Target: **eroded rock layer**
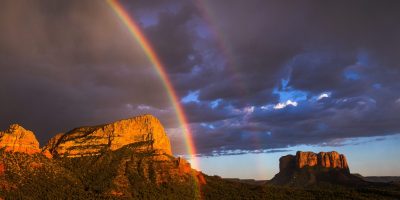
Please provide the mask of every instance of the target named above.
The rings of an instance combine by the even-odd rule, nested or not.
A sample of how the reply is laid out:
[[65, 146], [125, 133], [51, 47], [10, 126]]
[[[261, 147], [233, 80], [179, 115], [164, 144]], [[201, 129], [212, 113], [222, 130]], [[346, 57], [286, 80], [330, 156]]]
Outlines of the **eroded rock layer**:
[[98, 155], [105, 150], [116, 150], [126, 145], [136, 146], [139, 149], [147, 150], [151, 149], [161, 154], [165, 154], [172, 155], [170, 142], [165, 132], [163, 127], [158, 119], [151, 115], [144, 115], [133, 118], [122, 120], [109, 124], [96, 126], [76, 128], [64, 134], [59, 134], [52, 138], [44, 148], [44, 150], [49, 150], [52, 155], [73, 157], [80, 156]]
[[33, 132], [25, 129], [21, 126], [17, 124], [12, 124], [8, 129], [2, 132], [0, 132], [0, 149], [3, 149], [8, 152], [18, 152], [30, 154], [39, 153], [40, 151], [39, 147], [39, 143], [36, 138]]
[[344, 155], [334, 151], [330, 152], [322, 152], [318, 153], [297, 151], [296, 155], [287, 155], [280, 158], [280, 172], [269, 182], [273, 184], [295, 185], [302, 186], [314, 184], [319, 182], [344, 183], [358, 184], [362, 183], [362, 180], [350, 174], [350, 172], [346, 158]]
[[328, 168], [337, 168], [348, 169], [348, 166], [346, 158], [344, 155], [334, 151], [330, 152], [321, 152], [317, 154], [312, 152], [302, 152], [298, 151], [294, 159], [296, 160], [296, 165], [298, 168], [302, 168], [306, 166], [311, 166], [309, 167], [318, 166]]
[[[6, 131], [0, 134], [0, 143], [7, 151], [0, 151], [0, 199], [4, 196], [19, 194], [21, 188], [36, 188], [31, 191], [41, 190], [45, 193], [26, 192], [29, 196], [35, 195], [41, 199], [51, 190], [57, 193], [50, 198], [51, 200], [60, 194], [76, 194], [81, 199], [97, 199], [101, 196], [110, 199], [118, 198], [123, 199], [160, 199], [164, 198], [162, 191], [168, 191], [180, 189], [179, 196], [182, 191], [190, 199], [200, 199], [199, 187], [206, 184], [206, 179], [204, 174], [192, 168], [189, 162], [182, 158], [175, 158], [172, 154], [169, 140], [159, 120], [151, 115], [143, 115], [134, 118], [118, 121], [110, 124], [88, 127], [80, 127], [65, 133], [58, 134], [54, 137], [41, 150], [33, 133], [17, 125], [13, 125]], [[170, 199], [180, 199], [175, 196]], [[29, 152], [36, 153], [28, 156]], [[24, 153], [12, 153], [16, 151]]]

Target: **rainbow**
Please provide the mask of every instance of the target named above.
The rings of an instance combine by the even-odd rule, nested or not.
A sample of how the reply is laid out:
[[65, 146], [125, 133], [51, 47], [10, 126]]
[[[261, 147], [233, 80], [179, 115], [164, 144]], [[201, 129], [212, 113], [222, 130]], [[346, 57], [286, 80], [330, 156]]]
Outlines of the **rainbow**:
[[192, 134], [188, 126], [188, 121], [183, 108], [182, 107], [170, 80], [161, 61], [154, 50], [151, 44], [147, 39], [139, 26], [123, 7], [123, 5], [117, 0], [107, 0], [107, 2], [113, 10], [117, 16], [126, 26], [131, 34], [135, 39], [141, 47], [158, 74], [162, 81], [172, 105], [174, 107], [178, 120], [181, 125], [183, 130], [183, 134], [188, 154], [192, 156], [191, 163], [194, 169], [199, 169], [198, 163], [194, 156], [196, 156], [196, 149], [193, 141]]

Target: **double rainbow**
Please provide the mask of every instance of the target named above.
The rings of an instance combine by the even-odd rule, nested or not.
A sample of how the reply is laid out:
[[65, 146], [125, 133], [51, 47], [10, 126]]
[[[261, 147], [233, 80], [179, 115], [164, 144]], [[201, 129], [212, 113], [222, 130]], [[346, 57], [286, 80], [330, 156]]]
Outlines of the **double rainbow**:
[[[178, 120], [181, 125], [183, 130], [183, 134], [188, 154], [194, 156], [196, 155], [196, 151], [191, 132], [188, 126], [188, 121], [178, 97], [175, 91], [162, 63], [160, 59], [157, 55], [150, 43], [145, 36], [139, 26], [135, 21], [133, 17], [130, 16], [121, 3], [118, 2], [118, 0], [107, 0], [107, 2], [113, 10], [117, 16], [126, 26], [131, 34], [135, 39], [141, 47], [158, 74], [162, 81], [172, 105], [174, 107]], [[191, 159], [191, 163], [194, 168], [198, 169], [198, 165], [197, 161], [194, 157]]]

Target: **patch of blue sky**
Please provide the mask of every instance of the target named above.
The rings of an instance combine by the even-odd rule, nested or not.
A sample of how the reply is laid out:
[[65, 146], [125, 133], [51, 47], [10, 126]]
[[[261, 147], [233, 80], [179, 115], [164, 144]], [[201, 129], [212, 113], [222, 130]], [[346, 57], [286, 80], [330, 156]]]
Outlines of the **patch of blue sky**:
[[273, 93], [279, 95], [279, 102], [285, 102], [289, 100], [297, 102], [307, 100], [307, 92], [301, 90], [297, 90], [290, 88], [282, 90], [277, 89], [279, 88], [274, 88]]
[[289, 78], [285, 79], [281, 79], [281, 84], [282, 88], [286, 88], [287, 87], [289, 82]]
[[209, 129], [215, 129], [215, 126], [213, 124], [207, 123], [201, 123], [201, 126]]
[[217, 108], [220, 103], [221, 102], [223, 101], [220, 99], [215, 100], [210, 102], [210, 106], [213, 110], [214, 108], [215, 110], [216, 106]]
[[354, 71], [350, 70], [346, 70], [343, 72], [343, 76], [344, 75], [346, 79], [351, 80], [359, 80], [361, 77], [362, 76], [358, 73]]
[[189, 92], [186, 96], [181, 99], [181, 102], [186, 104], [187, 103], [193, 102], [198, 103], [200, 102], [198, 98], [199, 96], [199, 91], [197, 90], [195, 91], [189, 91]]
[[314, 96], [312, 99], [317, 101], [322, 100], [322, 99], [331, 97], [332, 93], [330, 92], [324, 92], [318, 95], [319, 96]]
[[[289, 151], [287, 152], [265, 153], [254, 154], [252, 153], [237, 155], [231, 155], [203, 157], [197, 157], [200, 166], [200, 170], [211, 175], [217, 174], [225, 178], [240, 178], [244, 179], [249, 178], [261, 180], [271, 179], [275, 174], [279, 172], [279, 157], [289, 154], [294, 154], [298, 151], [311, 151], [315, 152], [326, 151], [336, 151], [345, 155], [350, 167], [351, 173], [359, 173], [365, 176], [400, 176], [400, 159], [397, 159], [400, 148], [400, 134], [394, 135], [375, 137], [370, 137], [349, 139], [344, 141], [344, 145], [338, 146], [304, 145], [292, 146], [284, 149]], [[241, 173], [237, 174], [237, 169], [241, 169]]]
[[292, 87], [288, 86], [289, 80], [289, 78], [286, 79], [281, 79], [281, 85], [280, 87], [278, 86], [273, 89], [272, 94], [279, 96], [279, 102], [276, 104], [270, 104], [264, 105], [260, 107], [261, 110], [265, 110], [282, 109], [288, 106], [288, 105], [296, 107], [300, 101], [306, 101], [308, 98], [308, 93], [304, 91], [300, 90], [293, 89]]

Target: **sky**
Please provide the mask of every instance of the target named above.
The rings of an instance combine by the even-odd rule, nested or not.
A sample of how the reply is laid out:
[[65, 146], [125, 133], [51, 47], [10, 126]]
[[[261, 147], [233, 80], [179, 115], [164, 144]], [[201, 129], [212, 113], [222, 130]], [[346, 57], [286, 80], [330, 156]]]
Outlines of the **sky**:
[[[277, 172], [280, 156], [301, 151], [337, 151], [346, 155], [352, 172], [367, 175], [388, 175], [399, 176], [400, 128], [400, 24], [399, 1], [313, 1], [251, 0], [247, 1], [231, 0], [173, 0], [133, 1], [121, 0], [123, 7], [140, 26], [163, 64], [187, 116], [196, 149], [200, 171], [225, 177], [269, 179]], [[174, 155], [188, 156], [181, 128], [162, 81], [142, 49], [105, 1], [60, 0], [56, 2], [51, 0], [19, 1], [5, 0], [0, 3], [0, 128], [4, 131], [11, 123], [18, 123], [35, 133], [42, 146], [55, 134], [80, 126], [102, 124], [147, 113], [157, 116], [165, 127], [172, 144]]]

